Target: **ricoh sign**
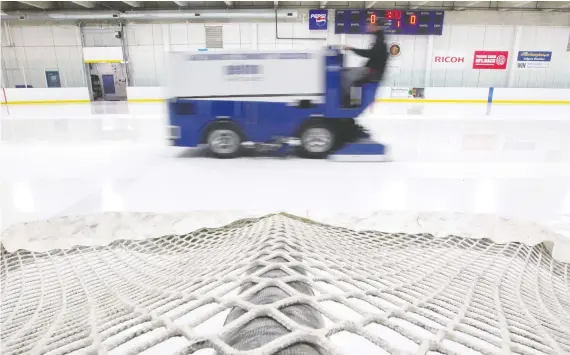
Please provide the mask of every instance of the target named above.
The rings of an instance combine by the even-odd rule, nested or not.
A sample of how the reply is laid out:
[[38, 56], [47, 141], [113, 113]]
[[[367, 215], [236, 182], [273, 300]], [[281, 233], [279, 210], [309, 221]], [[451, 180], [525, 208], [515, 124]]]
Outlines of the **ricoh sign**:
[[461, 56], [435, 56], [434, 58], [434, 62], [437, 63], [464, 63], [465, 61], [465, 57]]

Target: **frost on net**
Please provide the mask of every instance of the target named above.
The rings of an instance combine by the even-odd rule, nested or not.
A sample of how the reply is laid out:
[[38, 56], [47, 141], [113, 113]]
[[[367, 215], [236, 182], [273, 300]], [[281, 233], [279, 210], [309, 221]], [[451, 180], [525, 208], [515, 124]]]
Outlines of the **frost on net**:
[[568, 265], [552, 259], [542, 244], [531, 247], [520, 243], [496, 244], [486, 239], [470, 239], [453, 236], [438, 239], [426, 234], [418, 235], [355, 231], [315, 223], [290, 216], [275, 215], [253, 220], [243, 220], [222, 228], [200, 230], [186, 235], [168, 236], [142, 241], [120, 240], [103, 247], [79, 247], [42, 253], [2, 251], [1, 349], [3, 354], [187, 354], [279, 354], [286, 355], [341, 354], [477, 354], [570, 354], [570, 281]]

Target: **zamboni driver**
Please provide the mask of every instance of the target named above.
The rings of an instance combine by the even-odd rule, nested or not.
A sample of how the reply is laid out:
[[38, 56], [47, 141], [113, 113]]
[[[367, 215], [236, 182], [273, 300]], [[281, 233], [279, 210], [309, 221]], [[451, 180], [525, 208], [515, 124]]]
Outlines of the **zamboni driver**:
[[377, 82], [381, 80], [384, 72], [388, 57], [388, 52], [381, 23], [369, 23], [366, 28], [367, 32], [373, 34], [375, 39], [370, 49], [358, 49], [347, 46], [342, 47], [346, 50], [351, 50], [356, 54], [363, 57], [369, 58], [365, 66], [360, 68], [347, 68], [343, 74], [343, 92], [344, 98], [342, 103], [346, 106], [350, 106], [350, 89], [354, 86], [361, 86], [364, 82], [371, 81]]

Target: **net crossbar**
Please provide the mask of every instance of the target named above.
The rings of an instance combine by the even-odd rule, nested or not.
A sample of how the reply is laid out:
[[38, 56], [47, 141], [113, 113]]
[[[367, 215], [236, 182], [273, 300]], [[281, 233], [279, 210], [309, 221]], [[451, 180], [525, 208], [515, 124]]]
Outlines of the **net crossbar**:
[[22, 250], [10, 253], [3, 249], [1, 273], [2, 299], [0, 319], [3, 354], [277, 354], [284, 355], [351, 354], [570, 354], [570, 280], [568, 264], [553, 260], [542, 244], [531, 246], [520, 243], [497, 244], [488, 239], [472, 239], [453, 236], [435, 238], [431, 235], [358, 231], [320, 224], [290, 216], [274, 215], [256, 219], [243, 220], [221, 228], [203, 229], [184, 235], [172, 235], [146, 240], [119, 240], [104, 246], [76, 247], [39, 253]]

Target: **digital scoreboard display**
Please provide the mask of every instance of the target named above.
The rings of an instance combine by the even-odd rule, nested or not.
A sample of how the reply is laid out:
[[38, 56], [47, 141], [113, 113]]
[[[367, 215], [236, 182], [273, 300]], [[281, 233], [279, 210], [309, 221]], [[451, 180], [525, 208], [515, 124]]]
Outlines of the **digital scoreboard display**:
[[335, 15], [335, 33], [340, 34], [361, 34], [366, 33], [366, 25], [369, 23], [384, 23], [384, 30], [386, 34], [417, 35], [441, 35], [443, 29], [444, 11], [423, 11], [417, 10], [413, 11], [401, 10], [336, 10]]

